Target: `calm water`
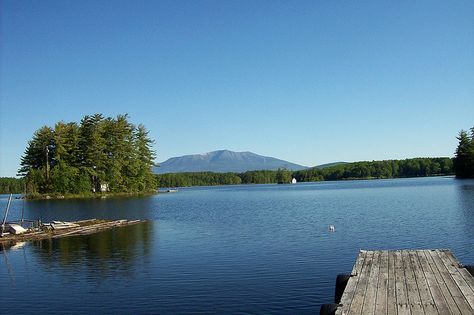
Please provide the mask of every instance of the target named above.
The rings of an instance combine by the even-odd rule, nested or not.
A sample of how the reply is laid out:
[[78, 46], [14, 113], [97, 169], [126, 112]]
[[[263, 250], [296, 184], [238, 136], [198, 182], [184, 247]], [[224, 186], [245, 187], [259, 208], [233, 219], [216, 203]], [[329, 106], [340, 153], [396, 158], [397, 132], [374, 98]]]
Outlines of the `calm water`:
[[[132, 199], [30, 201], [14, 200], [11, 219], [19, 217], [24, 206], [26, 218], [49, 220], [73, 220], [91, 218], [108, 218], [149, 219], [151, 223], [100, 233], [92, 236], [28, 243], [21, 247], [1, 251], [0, 274], [2, 281], [0, 299], [3, 309], [7, 303], [15, 306], [15, 312], [36, 313], [237, 313], [241, 312], [264, 313], [318, 313], [320, 304], [332, 302], [336, 275], [351, 270], [359, 249], [438, 248], [451, 248], [461, 262], [474, 264], [474, 181], [459, 181], [452, 178], [425, 178], [417, 179], [329, 182], [288, 185], [254, 185], [181, 189], [179, 193]], [[2, 213], [6, 203], [6, 195], [1, 195], [0, 206]], [[336, 233], [328, 233], [328, 225], [336, 225]]]

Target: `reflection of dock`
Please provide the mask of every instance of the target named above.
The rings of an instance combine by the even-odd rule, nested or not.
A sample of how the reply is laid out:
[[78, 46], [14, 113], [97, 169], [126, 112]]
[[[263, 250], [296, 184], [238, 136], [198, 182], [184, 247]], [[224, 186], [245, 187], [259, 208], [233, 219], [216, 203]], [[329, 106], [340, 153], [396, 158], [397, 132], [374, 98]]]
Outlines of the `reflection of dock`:
[[71, 236], [86, 235], [95, 233], [106, 230], [142, 223], [146, 221], [140, 220], [134, 220], [130, 221], [126, 220], [117, 220], [113, 221], [105, 220], [91, 219], [89, 220], [71, 222], [63, 222], [53, 221], [52, 223], [42, 224], [37, 228], [33, 228], [22, 234], [4, 234], [0, 239], [0, 244], [13, 244], [18, 242], [27, 241], [58, 238]]
[[465, 267], [461, 265], [449, 250], [402, 250], [390, 251], [384, 250], [382, 251], [360, 251], [359, 255], [352, 271], [351, 275], [339, 275], [336, 284], [336, 304], [324, 304], [321, 309], [321, 314], [448, 314], [474, 314], [474, 278], [471, 274], [472, 267]]

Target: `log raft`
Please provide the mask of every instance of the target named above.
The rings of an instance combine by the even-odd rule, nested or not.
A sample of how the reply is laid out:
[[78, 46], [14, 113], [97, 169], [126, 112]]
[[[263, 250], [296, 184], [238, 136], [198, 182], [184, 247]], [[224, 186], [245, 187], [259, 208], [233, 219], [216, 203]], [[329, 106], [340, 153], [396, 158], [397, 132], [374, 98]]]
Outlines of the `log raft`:
[[[33, 228], [22, 234], [6, 234], [0, 237], [0, 244], [5, 245], [20, 242], [48, 239], [53, 239], [72, 236], [86, 235], [95, 233], [106, 230], [138, 224], [145, 222], [144, 220], [113, 220], [115, 221], [96, 219], [88, 219], [90, 220], [85, 220], [70, 222], [63, 222], [55, 224], [51, 223], [45, 224], [40, 224], [40, 228]], [[61, 228], [55, 228], [55, 226], [61, 226]]]
[[[338, 281], [336, 285], [335, 304], [323, 304], [320, 314], [334, 314], [338, 315], [363, 314], [474, 314], [474, 266], [463, 266], [448, 249], [429, 249], [427, 250], [404, 250], [360, 251], [358, 257], [351, 274], [338, 276]], [[340, 279], [346, 279], [343, 283]]]

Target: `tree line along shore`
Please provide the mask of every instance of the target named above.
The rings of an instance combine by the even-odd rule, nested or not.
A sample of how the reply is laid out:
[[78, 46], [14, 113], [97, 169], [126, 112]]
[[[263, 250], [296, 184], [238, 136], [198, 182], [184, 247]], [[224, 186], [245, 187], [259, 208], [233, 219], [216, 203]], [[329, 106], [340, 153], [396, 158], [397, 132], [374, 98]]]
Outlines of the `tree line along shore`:
[[[293, 178], [300, 182], [328, 181], [335, 180], [362, 179], [377, 179], [398, 178], [454, 175], [454, 158], [415, 158], [411, 159], [346, 163], [320, 169], [314, 168], [298, 171], [292, 171], [281, 169], [276, 171], [266, 170], [249, 171], [241, 173], [190, 172], [184, 173], [173, 173], [154, 175], [154, 190], [164, 187], [179, 187], [225, 185], [252, 184], [290, 183]], [[23, 193], [26, 182], [24, 178], [0, 178], [0, 193]], [[69, 195], [75, 197], [74, 193]]]
[[416, 158], [400, 160], [368, 161], [349, 163], [343, 163], [324, 168], [311, 168], [299, 171], [279, 170], [259, 170], [240, 173], [189, 172], [185, 173], [152, 174], [152, 169], [155, 153], [151, 147], [154, 141], [149, 138], [147, 129], [141, 124], [136, 126], [129, 122], [127, 115], [120, 115], [115, 118], [104, 118], [101, 114], [85, 116], [79, 124], [59, 122], [53, 128], [45, 126], [37, 130], [29, 142], [21, 161], [20, 178], [0, 178], [0, 193], [25, 193], [30, 198], [42, 198], [46, 196], [77, 197], [94, 197], [108, 195], [122, 195], [155, 193], [158, 188], [165, 187], [207, 186], [220, 185], [290, 183], [293, 178], [300, 182], [358, 179], [379, 179], [454, 175], [458, 178], [474, 178], [474, 127], [469, 131], [461, 131], [457, 138], [459, 142], [454, 158], [445, 157], [431, 158]]
[[158, 187], [184, 187], [189, 186], [247, 184], [290, 183], [294, 177], [299, 182], [329, 181], [334, 180], [363, 179], [377, 179], [432, 176], [453, 175], [453, 159], [449, 158], [413, 158], [415, 159], [380, 161], [346, 163], [320, 169], [318, 168], [313, 168], [297, 171], [291, 171], [283, 169], [272, 171], [267, 170], [249, 171], [241, 173], [223, 173], [203, 172], [181, 173], [172, 173], [156, 175]]

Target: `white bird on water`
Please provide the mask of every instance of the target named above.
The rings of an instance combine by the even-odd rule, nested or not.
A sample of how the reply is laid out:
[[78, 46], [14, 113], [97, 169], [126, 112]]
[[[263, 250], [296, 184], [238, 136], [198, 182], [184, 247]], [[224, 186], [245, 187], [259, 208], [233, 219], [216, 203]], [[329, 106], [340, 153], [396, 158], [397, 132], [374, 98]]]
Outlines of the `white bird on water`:
[[334, 225], [330, 225], [329, 227], [329, 231], [331, 232], [335, 232], [335, 226]]

